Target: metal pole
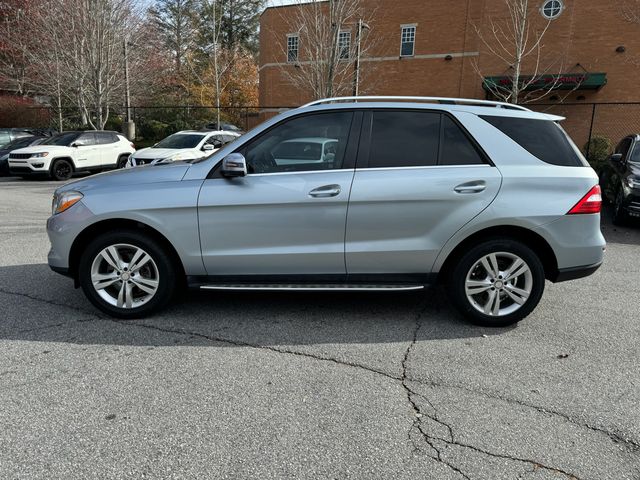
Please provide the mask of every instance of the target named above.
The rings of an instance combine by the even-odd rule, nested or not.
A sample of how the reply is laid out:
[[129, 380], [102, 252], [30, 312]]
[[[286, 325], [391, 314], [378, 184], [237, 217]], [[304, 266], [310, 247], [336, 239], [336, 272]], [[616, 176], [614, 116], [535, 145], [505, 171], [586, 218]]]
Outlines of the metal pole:
[[124, 54], [125, 80], [125, 97], [126, 119], [127, 122], [131, 122], [132, 118], [131, 117], [130, 92], [129, 70], [128, 65], [128, 56], [127, 41], [125, 38], [123, 41]]
[[591, 143], [593, 132], [594, 122], [595, 118], [596, 108], [597, 105], [594, 103], [593, 105], [591, 121], [588, 140], [587, 147], [586, 156], [589, 160], [589, 156], [591, 147]]
[[363, 20], [359, 18], [356, 33], [356, 56], [354, 70], [354, 75], [353, 96], [359, 96], [359, 74], [360, 66], [361, 44], [361, 37], [363, 24]]

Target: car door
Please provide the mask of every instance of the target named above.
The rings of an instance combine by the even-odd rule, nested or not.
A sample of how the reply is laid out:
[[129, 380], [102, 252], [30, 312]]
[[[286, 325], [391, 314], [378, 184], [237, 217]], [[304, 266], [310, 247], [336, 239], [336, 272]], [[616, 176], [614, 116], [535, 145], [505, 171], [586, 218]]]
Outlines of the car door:
[[117, 135], [111, 132], [95, 132], [102, 167], [107, 168], [112, 168], [116, 166], [120, 152], [120, 148]]
[[348, 210], [345, 253], [349, 277], [380, 275], [419, 276], [428, 274], [441, 248], [453, 234], [490, 204], [497, 194], [501, 183], [501, 175], [453, 116], [447, 113], [425, 110], [377, 110], [365, 115], [359, 155]]
[[[344, 240], [348, 198], [353, 178], [361, 112], [340, 111], [302, 115], [287, 119], [236, 149], [246, 157], [248, 176], [223, 179], [214, 171], [202, 186], [198, 204], [202, 253], [204, 264], [209, 275], [216, 276], [241, 275], [278, 275], [295, 276], [324, 274], [345, 279]], [[273, 153], [285, 142], [308, 137], [312, 135], [338, 139], [337, 159], [331, 164], [310, 163], [303, 157], [293, 164], [277, 165]]]
[[97, 168], [101, 168], [102, 162], [101, 148], [97, 143], [95, 132], [84, 132], [71, 144], [75, 150], [74, 155], [75, 168], [79, 170]]
[[[626, 160], [631, 149], [633, 141], [632, 137], [626, 137], [620, 141], [614, 150], [613, 154], [603, 166], [600, 175], [600, 183], [603, 190], [603, 197], [612, 203], [615, 199], [616, 195], [620, 185], [620, 180], [625, 170]], [[613, 156], [617, 154], [621, 156], [620, 160], [616, 161]]]

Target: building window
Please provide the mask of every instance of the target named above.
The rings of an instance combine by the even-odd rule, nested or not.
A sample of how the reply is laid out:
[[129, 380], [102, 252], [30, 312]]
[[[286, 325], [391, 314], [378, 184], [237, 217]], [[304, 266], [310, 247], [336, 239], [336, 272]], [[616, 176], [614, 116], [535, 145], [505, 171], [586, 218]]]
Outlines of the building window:
[[415, 51], [415, 47], [416, 25], [406, 25], [402, 26], [401, 37], [401, 51], [400, 53], [401, 57], [405, 57], [414, 56]]
[[338, 40], [339, 58], [342, 59], [349, 59], [350, 55], [351, 41], [351, 32], [346, 31], [339, 32]]
[[552, 20], [556, 18], [561, 14], [564, 9], [564, 3], [560, 0], [548, 0], [543, 3], [541, 8], [541, 12], [544, 17], [549, 20]]
[[299, 45], [299, 36], [296, 34], [292, 35], [287, 35], [287, 61], [290, 63], [294, 63], [298, 61]]

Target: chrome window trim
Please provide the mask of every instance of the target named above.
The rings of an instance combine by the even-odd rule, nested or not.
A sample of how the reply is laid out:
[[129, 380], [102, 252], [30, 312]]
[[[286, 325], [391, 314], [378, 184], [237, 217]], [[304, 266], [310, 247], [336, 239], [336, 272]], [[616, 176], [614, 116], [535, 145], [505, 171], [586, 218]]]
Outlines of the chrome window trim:
[[339, 169], [335, 169], [315, 170], [304, 171], [282, 172], [276, 172], [252, 174], [247, 174], [247, 177], [255, 177], [266, 176], [283, 175], [306, 174], [330, 173], [332, 172], [349, 172], [355, 170], [352, 168], [343, 168]]
[[470, 164], [466, 165], [441, 165], [419, 166], [409, 166], [387, 167], [361, 168], [356, 168], [356, 172], [365, 171], [375, 171], [398, 170], [435, 169], [452, 168], [471, 168], [484, 167], [495, 168], [494, 166], [486, 164]]

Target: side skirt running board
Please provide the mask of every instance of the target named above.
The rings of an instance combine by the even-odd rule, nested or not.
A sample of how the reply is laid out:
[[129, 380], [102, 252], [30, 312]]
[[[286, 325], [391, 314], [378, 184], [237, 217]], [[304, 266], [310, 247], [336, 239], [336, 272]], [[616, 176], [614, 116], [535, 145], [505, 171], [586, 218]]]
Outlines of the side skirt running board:
[[233, 290], [256, 291], [411, 291], [424, 289], [425, 285], [369, 285], [355, 284], [351, 285], [345, 284], [332, 284], [319, 285], [301, 284], [297, 285], [293, 284], [284, 284], [280, 285], [274, 284], [234, 284], [225, 285], [221, 284], [212, 284], [210, 285], [201, 285], [199, 289], [212, 290]]

